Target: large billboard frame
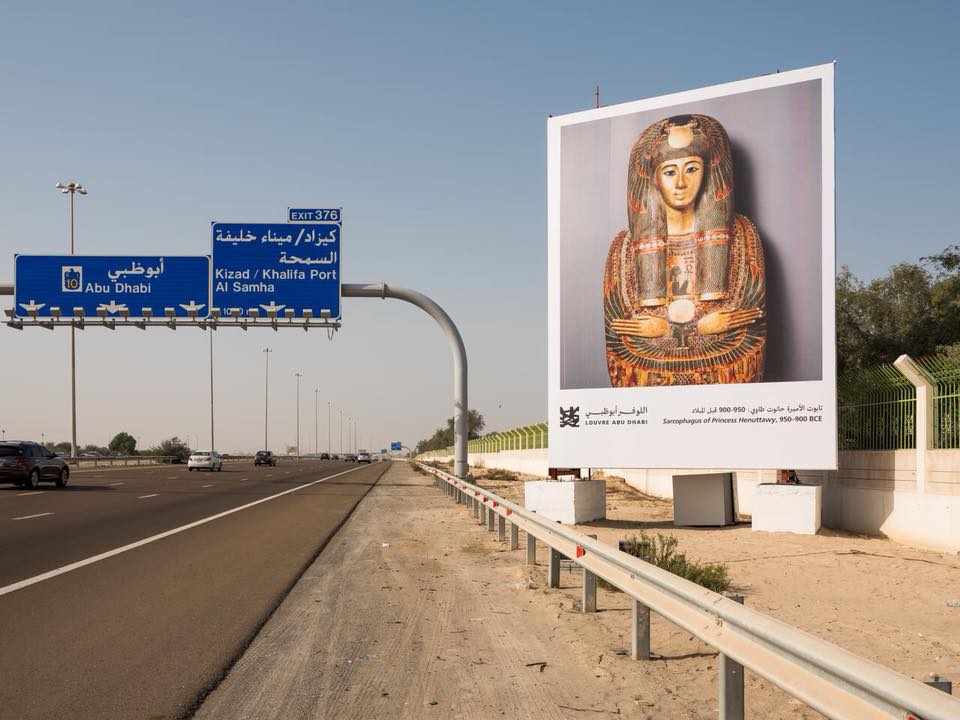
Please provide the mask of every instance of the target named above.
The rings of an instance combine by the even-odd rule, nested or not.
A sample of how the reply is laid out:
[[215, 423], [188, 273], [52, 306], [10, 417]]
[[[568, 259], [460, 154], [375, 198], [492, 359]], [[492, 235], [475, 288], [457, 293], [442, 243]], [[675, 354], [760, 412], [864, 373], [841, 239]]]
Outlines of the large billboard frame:
[[[549, 463], [552, 467], [669, 468], [756, 468], [835, 469], [837, 465], [835, 298], [835, 194], [834, 67], [832, 63], [549, 118], [548, 123], [548, 418], [550, 434]], [[763, 98], [763, 92], [802, 86], [818, 93], [819, 121], [813, 130], [819, 143], [819, 198], [806, 185], [802, 192], [818, 202], [819, 224], [810, 212], [805, 218], [819, 228], [819, 248], [810, 248], [810, 287], [820, 290], [790, 300], [806, 309], [820, 308], [812, 332], [819, 333], [819, 353], [809, 361], [810, 369], [770, 373], [775, 379], [757, 382], [616, 386], [570, 377], [569, 362], [562, 368], [561, 345], [567, 358], [570, 344], [585, 341], [561, 322], [579, 300], [564, 293], [563, 280], [571, 274], [563, 262], [571, 255], [569, 235], [561, 244], [566, 203], [583, 189], [564, 175], [564, 133], [591, 123], [598, 128], [630, 116], [647, 117], [654, 110], [665, 117], [693, 112], [713, 102], [733, 102], [736, 96]], [[622, 186], [598, 191], [611, 207], [617, 202], [624, 206]], [[729, 127], [730, 141], [736, 149], [738, 128]], [[586, 282], [602, 287], [604, 278], [590, 275]], [[590, 344], [586, 354], [606, 352]], [[765, 224], [762, 216], [758, 223], [762, 238]], [[603, 312], [596, 318], [603, 330]], [[763, 317], [765, 325], [779, 319]], [[613, 158], [612, 144], [606, 148]], [[819, 264], [813, 254], [819, 250]]]

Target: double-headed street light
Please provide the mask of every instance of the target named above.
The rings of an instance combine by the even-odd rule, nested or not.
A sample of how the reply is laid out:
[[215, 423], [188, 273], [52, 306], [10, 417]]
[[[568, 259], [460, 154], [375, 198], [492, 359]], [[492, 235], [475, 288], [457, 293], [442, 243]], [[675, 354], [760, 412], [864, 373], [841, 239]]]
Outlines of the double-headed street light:
[[[72, 419], [71, 440], [71, 457], [77, 457], [76, 424], [76, 376], [75, 327], [71, 326], [71, 415]], [[70, 255], [75, 254], [75, 194], [86, 195], [87, 191], [79, 182], [62, 183], [58, 181], [55, 186], [63, 194], [68, 194], [70, 198]]]

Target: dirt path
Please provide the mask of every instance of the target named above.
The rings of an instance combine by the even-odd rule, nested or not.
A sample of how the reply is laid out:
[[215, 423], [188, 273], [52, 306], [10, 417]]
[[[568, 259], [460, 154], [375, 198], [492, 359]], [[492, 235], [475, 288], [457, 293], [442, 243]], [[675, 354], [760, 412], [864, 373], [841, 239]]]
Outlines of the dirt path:
[[[629, 604], [623, 594], [598, 590], [598, 614], [579, 614], [580, 575], [564, 570], [558, 591], [545, 588], [545, 549], [540, 545], [537, 567], [524, 565], [524, 550], [514, 551], [468, 517], [466, 510], [436, 490], [429, 479], [397, 462], [311, 567], [222, 684], [201, 707], [197, 718], [461, 718], [465, 719], [716, 718], [717, 656], [711, 649], [654, 614], [652, 621], [654, 661], [636, 662], [629, 659]], [[845, 590], [825, 593], [827, 578], [797, 576], [797, 562], [822, 562], [826, 556], [806, 555], [802, 558], [732, 562], [733, 577], [754, 607], [776, 608], [778, 616], [837, 641], [903, 671], [903, 664], [958, 670], [957, 635], [951, 629], [909, 645], [879, 630], [882, 616], [869, 609], [846, 609], [858, 597]], [[746, 699], [749, 716], [769, 718], [815, 718], [820, 716], [747, 672]], [[613, 527], [590, 527], [609, 543], [625, 533], [616, 514], [646, 505], [651, 513], [663, 514], [663, 501], [633, 497], [629, 488], [611, 498]], [[710, 557], [747, 558], [755, 549], [724, 536], [738, 530], [714, 532], [713, 540], [695, 550], [714, 549]], [[895, 575], [878, 579], [903, 594], [904, 578]], [[793, 554], [792, 549], [770, 541], [767, 554]], [[809, 613], [798, 608], [819, 591], [822, 596]], [[865, 562], [866, 557], [838, 556], [830, 563]], [[523, 491], [517, 483], [500, 483], [499, 491]], [[873, 613], [875, 625], [865, 623], [860, 615]], [[794, 597], [793, 587], [807, 586], [801, 597]], [[916, 619], [901, 623], [912, 632]], [[935, 626], [941, 619], [918, 621]]]

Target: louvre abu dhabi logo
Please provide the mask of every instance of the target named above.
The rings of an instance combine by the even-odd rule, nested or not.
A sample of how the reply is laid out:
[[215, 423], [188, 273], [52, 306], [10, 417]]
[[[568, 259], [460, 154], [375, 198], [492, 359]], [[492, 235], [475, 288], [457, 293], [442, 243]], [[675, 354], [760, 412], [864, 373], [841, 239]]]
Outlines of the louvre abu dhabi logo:
[[572, 427], [576, 428], [579, 427], [580, 419], [579, 413], [580, 409], [579, 406], [572, 406], [565, 409], [561, 406], [560, 411], [560, 427]]

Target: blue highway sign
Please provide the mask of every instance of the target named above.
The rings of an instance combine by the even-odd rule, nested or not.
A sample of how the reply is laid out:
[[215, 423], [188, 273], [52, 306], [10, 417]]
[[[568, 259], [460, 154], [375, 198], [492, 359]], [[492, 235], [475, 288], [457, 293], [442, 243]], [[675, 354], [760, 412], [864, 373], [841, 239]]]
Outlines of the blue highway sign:
[[341, 223], [342, 213], [340, 208], [288, 208], [288, 218], [289, 222], [332, 222]]
[[17, 255], [15, 259], [15, 312], [20, 317], [75, 317], [79, 308], [85, 317], [96, 317], [102, 313], [109, 317], [165, 317], [171, 308], [175, 317], [205, 317], [209, 316], [210, 280], [210, 258], [206, 256], [94, 256], [72, 255], [57, 256]]
[[213, 223], [213, 308], [219, 308], [223, 316], [266, 317], [303, 317], [340, 319], [340, 225], [335, 223]]
[[391, 451], [400, 451], [402, 448], [402, 443], [400, 442], [391, 442]]

